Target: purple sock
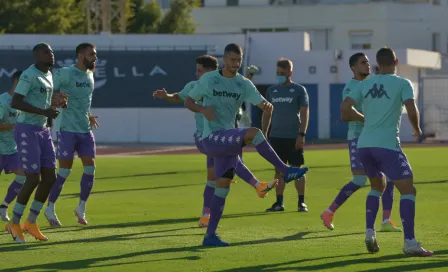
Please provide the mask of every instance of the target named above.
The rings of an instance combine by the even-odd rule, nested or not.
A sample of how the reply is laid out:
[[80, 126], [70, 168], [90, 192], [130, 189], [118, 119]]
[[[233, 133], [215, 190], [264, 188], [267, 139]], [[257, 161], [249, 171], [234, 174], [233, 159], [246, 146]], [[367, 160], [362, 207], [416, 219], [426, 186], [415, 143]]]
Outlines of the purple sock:
[[94, 176], [83, 173], [80, 185], [81, 185], [81, 189], [80, 198], [81, 201], [87, 201], [88, 198], [91, 192], [94, 182]]
[[9, 187], [5, 198], [4, 201], [5, 203], [9, 204], [15, 199], [23, 185], [15, 180], [14, 180]]
[[258, 181], [248, 168], [245, 166], [241, 160], [238, 160], [237, 166], [235, 170], [237, 175], [247, 183], [251, 185], [252, 187], [256, 188], [256, 183], [257, 185]]
[[58, 174], [57, 177], [56, 181], [51, 190], [50, 193], [48, 200], [48, 203], [55, 203], [60, 195], [61, 192], [64, 184], [66, 180], [67, 179], [63, 177]]
[[373, 190], [372, 189], [367, 197], [366, 204], [366, 229], [375, 229], [374, 226], [377, 214], [379, 209], [380, 203], [380, 198], [382, 194], [380, 192]]
[[391, 212], [393, 204], [394, 196], [394, 189], [395, 187], [393, 182], [387, 182], [387, 185], [382, 197], [383, 215], [383, 221], [391, 219], [390, 218]]
[[222, 216], [225, 204], [226, 198], [227, 195], [230, 189], [222, 188], [215, 188], [215, 193], [212, 200], [210, 204], [210, 218], [206, 233], [208, 235], [216, 235], [216, 230], [218, 226], [218, 224]]
[[287, 173], [288, 167], [278, 156], [267, 141], [265, 140], [264, 140], [255, 146], [258, 153], [275, 167], [283, 173]]
[[409, 239], [410, 240], [415, 238], [414, 230], [415, 210], [415, 196], [411, 195], [402, 195], [400, 201], [400, 214], [402, 222], [404, 233], [404, 235], [405, 239]]
[[352, 182], [349, 182], [342, 188], [337, 196], [334, 201], [329, 208], [332, 212], [335, 212], [350, 196], [360, 188], [362, 188], [360, 186]]
[[202, 215], [210, 214], [210, 205], [214, 195], [215, 189], [215, 182], [213, 181], [207, 181], [207, 183], [204, 190], [203, 199], [203, 210]]

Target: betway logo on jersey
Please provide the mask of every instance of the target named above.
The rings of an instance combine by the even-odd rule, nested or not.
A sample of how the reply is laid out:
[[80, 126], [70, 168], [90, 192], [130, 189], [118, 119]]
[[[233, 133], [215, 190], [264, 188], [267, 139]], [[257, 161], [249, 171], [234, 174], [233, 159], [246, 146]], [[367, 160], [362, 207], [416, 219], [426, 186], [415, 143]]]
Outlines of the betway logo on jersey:
[[91, 86], [91, 84], [87, 82], [76, 82], [76, 87], [79, 88], [84, 88], [86, 87], [90, 88]]
[[292, 97], [280, 97], [276, 98], [272, 98], [272, 103], [292, 103], [293, 99]]
[[241, 96], [241, 94], [229, 92], [227, 91], [216, 91], [214, 88], [213, 90], [213, 96], [226, 97], [231, 98], [233, 98], [238, 101]]

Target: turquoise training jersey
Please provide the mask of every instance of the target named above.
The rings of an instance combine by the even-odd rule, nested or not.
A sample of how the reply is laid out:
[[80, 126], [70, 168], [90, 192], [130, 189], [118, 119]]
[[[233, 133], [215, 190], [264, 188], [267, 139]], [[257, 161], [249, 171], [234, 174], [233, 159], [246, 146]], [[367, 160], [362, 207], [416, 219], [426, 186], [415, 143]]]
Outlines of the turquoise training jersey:
[[[18, 110], [11, 108], [12, 96], [7, 92], [0, 95], [0, 124], [15, 124], [20, 113]], [[17, 152], [17, 146], [14, 137], [14, 133], [13, 129], [5, 131], [0, 131], [0, 155], [9, 155], [13, 154]]]
[[414, 91], [411, 82], [407, 79], [391, 74], [385, 75], [375, 75], [363, 81], [362, 88], [354, 90], [347, 95], [351, 98], [358, 104], [362, 104], [363, 111], [365, 119], [363, 130], [358, 141], [358, 148], [376, 147], [394, 150], [400, 150], [400, 145], [399, 132], [404, 102], [410, 99], [414, 99]]
[[[362, 131], [364, 126], [363, 122], [357, 121], [349, 121], [348, 124], [347, 140], [352, 140], [359, 137]], [[345, 86], [343, 90], [342, 99], [343, 102], [347, 96], [354, 90], [362, 88], [362, 81], [351, 79]], [[357, 103], [354, 107], [357, 111], [362, 112], [362, 105]]]
[[[44, 73], [36, 68], [35, 65], [32, 65], [24, 71], [20, 77], [14, 93], [16, 93], [24, 96], [24, 101], [33, 106], [42, 109], [46, 109], [50, 108], [53, 91], [53, 80], [51, 71]], [[25, 112], [21, 112], [21, 113], [16, 122], [26, 124], [42, 127], [45, 127], [47, 122], [47, 117], [42, 115]]]
[[94, 87], [94, 79], [93, 72], [89, 70], [85, 71], [80, 70], [74, 65], [62, 68], [55, 72], [54, 79], [54, 89], [68, 95], [68, 103], [66, 108], [62, 108], [60, 113], [56, 120], [56, 130], [60, 131], [80, 133], [89, 133], [91, 130], [89, 115], [91, 106]]
[[[202, 135], [204, 122], [204, 118], [202, 114], [200, 113], [195, 113], [196, 130], [195, 135], [195, 136], [199, 136]], [[180, 99], [185, 100], [188, 96], [190, 92], [195, 86], [197, 83], [197, 81], [190, 81], [192, 82], [187, 83], [185, 87], [178, 93]], [[196, 103], [200, 105], [202, 105], [202, 101], [197, 101]]]
[[208, 121], [205, 117], [203, 118], [204, 128], [202, 138], [207, 137], [214, 132], [220, 130], [230, 129], [234, 128], [236, 115], [243, 102], [248, 102], [257, 105], [265, 101], [259, 92], [250, 80], [238, 73], [234, 78], [227, 78], [222, 75], [220, 70], [213, 71], [203, 74], [196, 84], [194, 88], [190, 91], [189, 96], [196, 101], [203, 99], [203, 106], [214, 106], [216, 119], [213, 121]]

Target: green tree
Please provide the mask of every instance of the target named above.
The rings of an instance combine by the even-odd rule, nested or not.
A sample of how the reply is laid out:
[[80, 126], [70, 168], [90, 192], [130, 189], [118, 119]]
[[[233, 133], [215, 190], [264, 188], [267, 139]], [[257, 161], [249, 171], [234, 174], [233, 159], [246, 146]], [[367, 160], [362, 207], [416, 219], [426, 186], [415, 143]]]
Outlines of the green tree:
[[149, 2], [146, 0], [131, 0], [131, 16], [128, 21], [127, 30], [128, 33], [156, 33], [158, 25], [162, 17], [161, 9], [157, 1], [153, 1]]
[[165, 15], [158, 26], [157, 33], [187, 34], [191, 34], [195, 33], [196, 25], [193, 19], [192, 14], [193, 9], [200, 6], [200, 0], [173, 0], [171, 6], [169, 10]]
[[71, 0], [46, 0], [44, 5], [41, 0], [2, 0], [0, 3], [0, 33], [37, 33], [42, 34], [46, 33], [53, 34], [60, 34], [78, 32], [85, 32], [84, 15], [84, 9], [80, 8], [78, 2]]

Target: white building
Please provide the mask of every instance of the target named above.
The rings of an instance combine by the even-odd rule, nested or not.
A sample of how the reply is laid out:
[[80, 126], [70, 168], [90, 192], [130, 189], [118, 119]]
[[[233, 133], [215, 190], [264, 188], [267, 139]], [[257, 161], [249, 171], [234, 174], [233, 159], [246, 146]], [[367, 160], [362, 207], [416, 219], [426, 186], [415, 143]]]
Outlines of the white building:
[[197, 33], [243, 33], [247, 31], [273, 32], [286, 31], [304, 31], [309, 33], [310, 37], [312, 50], [345, 49], [369, 49], [378, 48], [386, 45], [393, 48], [413, 48], [448, 53], [448, 0], [405, 0], [401, 1], [383, 0], [222, 0], [204, 0], [204, 7], [194, 10], [194, 17], [198, 26]]

